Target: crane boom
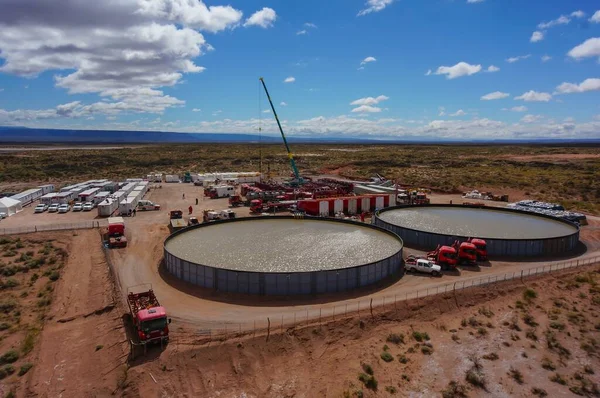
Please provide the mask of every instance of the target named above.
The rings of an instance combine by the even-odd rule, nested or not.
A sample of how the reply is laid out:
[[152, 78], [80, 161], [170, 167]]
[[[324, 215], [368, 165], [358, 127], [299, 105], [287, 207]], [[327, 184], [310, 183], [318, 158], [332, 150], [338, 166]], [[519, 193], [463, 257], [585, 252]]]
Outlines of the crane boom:
[[284, 133], [280, 122], [274, 106], [266, 86], [264, 79], [260, 76], [260, 80], [267, 96], [269, 102], [276, 121], [283, 139], [287, 152], [291, 167], [293, 171], [295, 177], [299, 184], [302, 180], [301, 178], [292, 153]]

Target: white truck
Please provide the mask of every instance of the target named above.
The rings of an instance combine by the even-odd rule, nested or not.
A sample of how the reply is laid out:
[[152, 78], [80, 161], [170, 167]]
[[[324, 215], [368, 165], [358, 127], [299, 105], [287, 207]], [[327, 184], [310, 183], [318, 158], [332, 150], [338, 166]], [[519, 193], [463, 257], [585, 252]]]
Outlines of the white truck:
[[146, 211], [151, 210], [160, 210], [161, 206], [158, 204], [156, 204], [149, 200], [139, 200], [137, 207], [138, 210]]
[[441, 274], [441, 266], [436, 264], [432, 261], [425, 259], [421, 258], [417, 258], [413, 256], [409, 256], [405, 262], [405, 272], [415, 272], [428, 273], [433, 276], [437, 276]]

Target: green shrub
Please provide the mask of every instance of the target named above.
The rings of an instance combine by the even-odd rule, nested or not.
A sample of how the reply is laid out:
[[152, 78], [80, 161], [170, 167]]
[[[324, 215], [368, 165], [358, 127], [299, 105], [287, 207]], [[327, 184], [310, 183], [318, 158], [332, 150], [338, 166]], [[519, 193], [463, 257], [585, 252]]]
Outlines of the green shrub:
[[534, 290], [530, 288], [527, 288], [523, 293], [523, 298], [528, 301], [537, 298], [537, 292]]
[[0, 302], [0, 311], [5, 313], [9, 313], [17, 307], [17, 303], [13, 300], [12, 299], [8, 299], [8, 300]]
[[13, 363], [19, 359], [19, 355], [17, 351], [13, 350], [10, 350], [0, 357], [0, 363], [3, 364], [9, 363]]
[[370, 374], [368, 375], [373, 375], [374, 373], [373, 369], [372, 369], [371, 365], [364, 363], [361, 366], [365, 373]]
[[53, 272], [49, 275], [49, 279], [52, 281], [55, 281], [59, 279], [60, 275], [57, 271], [51, 271]]
[[563, 331], [566, 327], [567, 326], [563, 323], [554, 321], [549, 324], [550, 328], [555, 329], [561, 331]]
[[361, 373], [358, 377], [359, 381], [363, 383], [365, 387], [374, 391], [376, 391], [378, 383], [374, 376], [369, 374]]
[[484, 307], [480, 307], [478, 311], [478, 313], [488, 318], [492, 318], [494, 316], [494, 312], [488, 307], [489, 308]]
[[21, 345], [21, 352], [25, 355], [26, 355], [33, 350], [35, 343], [35, 341], [39, 333], [39, 330], [35, 328], [30, 328], [27, 332], [27, 333]]
[[588, 374], [593, 374], [595, 373], [593, 368], [589, 365], [585, 365], [584, 368], [584, 372]]
[[394, 358], [393, 357], [389, 352], [385, 351], [384, 351], [380, 356], [382, 360], [386, 361], [384, 362], [389, 362], [393, 361]]
[[546, 397], [548, 395], [545, 389], [534, 387], [530, 390], [532, 394], [542, 398]]
[[478, 333], [478, 335], [483, 336], [487, 335], [488, 333], [487, 329], [483, 328], [484, 327], [479, 327], [477, 331]]
[[427, 345], [425, 345], [421, 347], [421, 352], [425, 355], [431, 355], [433, 352], [434, 351], [433, 348]]
[[10, 329], [11, 325], [10, 324], [6, 322], [2, 322], [1, 324], [0, 322], [0, 331], [2, 331]]
[[523, 384], [524, 381], [522, 373], [518, 370], [514, 368], [511, 367], [508, 373], [518, 384]]
[[498, 354], [495, 352], [489, 354], [483, 355], [483, 359], [494, 361], [494, 360], [498, 360], [499, 358]]
[[385, 389], [385, 391], [391, 394], [395, 394], [397, 391], [396, 387], [392, 386], [386, 386]]
[[543, 358], [541, 363], [543, 368], [547, 370], [552, 371], [556, 370], [556, 367], [552, 361], [552, 360], [546, 357], [544, 358]]
[[467, 387], [455, 381], [451, 381], [448, 385], [442, 392], [442, 398], [467, 398]]
[[420, 342], [430, 340], [429, 336], [427, 332], [421, 332], [415, 331], [412, 333], [412, 337], [417, 341]]
[[538, 338], [535, 332], [535, 329], [531, 329], [526, 332], [526, 338], [530, 339], [534, 341], [538, 341]]
[[391, 343], [398, 344], [403, 344], [405, 343], [404, 338], [404, 334], [400, 334], [392, 333], [388, 335], [386, 341]]
[[33, 366], [33, 364], [29, 363], [24, 363], [20, 368], [18, 375], [21, 376], [25, 375]]
[[567, 385], [567, 381], [558, 373], [556, 373], [550, 377], [550, 381], [563, 385]]
[[0, 368], [0, 379], [3, 379], [8, 376], [13, 374], [15, 371], [14, 366], [9, 364], [8, 364]]
[[409, 359], [404, 354], [400, 354], [399, 356], [398, 354], [398, 360], [400, 363], [405, 364], [409, 362]]

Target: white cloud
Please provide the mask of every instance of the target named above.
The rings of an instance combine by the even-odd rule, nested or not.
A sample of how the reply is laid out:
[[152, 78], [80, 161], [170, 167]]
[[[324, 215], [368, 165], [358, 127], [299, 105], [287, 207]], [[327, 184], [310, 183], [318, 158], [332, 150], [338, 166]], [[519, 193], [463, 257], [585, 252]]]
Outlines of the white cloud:
[[589, 20], [591, 22], [596, 23], [600, 23], [600, 10], [597, 10]]
[[588, 78], [579, 84], [569, 83], [565, 82], [557, 86], [555, 94], [583, 93], [589, 91], [600, 91], [600, 78]]
[[568, 52], [569, 56], [575, 59], [579, 59], [591, 57], [596, 57], [596, 56], [600, 57], [600, 37], [596, 38], [591, 38], [587, 40], [581, 44], [575, 47]]
[[3, 92], [4, 90], [4, 88], [0, 88], [0, 92]]
[[531, 55], [532, 54], [527, 54], [527, 55], [512, 57], [511, 57], [505, 60], [508, 62], [511, 63], [517, 62], [517, 61], [529, 58]]
[[445, 66], [441, 66], [436, 70], [435, 74], [440, 75], [445, 74], [447, 77], [447, 79], [452, 79], [464, 76], [467, 76], [475, 74], [481, 71], [481, 65], [471, 65], [465, 62], [460, 62], [455, 65], [450, 67]]
[[377, 12], [378, 12], [384, 9], [389, 5], [392, 4], [394, 0], [367, 0], [365, 4], [366, 8], [360, 11], [357, 15], [358, 16], [363, 16], [370, 13]]
[[564, 119], [563, 122], [572, 123], [576, 121], [573, 117], [568, 117]]
[[544, 32], [540, 31], [536, 31], [534, 32], [533, 32], [531, 37], [529, 41], [533, 43], [538, 42], [544, 39]]
[[542, 119], [543, 117], [539, 115], [535, 115], [530, 114], [526, 115], [521, 119], [521, 122], [526, 123], [534, 123]]
[[351, 110], [352, 113], [378, 113], [382, 111], [382, 109], [381, 108], [367, 105], [362, 105], [358, 107]]
[[538, 92], [531, 90], [527, 92], [526, 92], [520, 96], [515, 97], [515, 100], [523, 100], [527, 102], [548, 102], [551, 100], [552, 96], [551, 94], [542, 92]]
[[586, 13], [581, 10], [579, 10], [572, 12], [570, 15], [575, 18], [581, 18], [585, 17]]
[[303, 24], [305, 25], [304, 26], [308, 28], [312, 28], [314, 29], [318, 28], [316, 24], [308, 22]]
[[467, 114], [461, 109], [460, 109], [454, 113], [453, 113], [448, 116], [454, 117], [463, 116]]
[[213, 111], [212, 115], [215, 116], [217, 116], [223, 112], [223, 111], [219, 109], [220, 110], [217, 110]]
[[480, 3], [481, 3], [485, 0], [467, 0], [467, 3], [471, 4]]
[[543, 22], [539, 24], [538, 23], [538, 28], [541, 29], [546, 29], [559, 25], [561, 25], [570, 23], [571, 19], [565, 15], [561, 15], [560, 17], [554, 20], [552, 20], [548, 22]]
[[267, 28], [271, 27], [277, 18], [277, 14], [272, 8], [265, 7], [261, 10], [256, 12], [249, 17], [244, 23], [244, 27], [254, 26], [258, 26], [263, 28]]
[[491, 73], [500, 71], [500, 68], [493, 65], [490, 65], [487, 69], [486, 71]]
[[289, 105], [285, 102], [283, 100], [280, 104], [280, 106], [286, 106]]
[[552, 57], [547, 55], [545, 55], [541, 57], [542, 62], [547, 62], [552, 59]]
[[284, 83], [292, 83], [296, 81], [295, 77], [290, 77], [292, 76], [288, 77], [284, 80]]
[[301, 30], [297, 32], [296, 35], [303, 35], [307, 34], [307, 31], [305, 30]]
[[194, 108], [193, 107], [192, 112], [201, 112], [201, 109], [199, 108]]
[[375, 57], [369, 56], [370, 57], [366, 57], [362, 62], [361, 60], [361, 65], [364, 65], [368, 63], [375, 62], [377, 61]]
[[271, 113], [271, 110], [269, 109], [265, 109], [267, 110], [263, 110], [262, 113]]
[[438, 116], [441, 117], [445, 116], [446, 115], [445, 108], [446, 107], [441, 106], [439, 107], [438, 108]]
[[425, 76], [430, 76], [432, 74], [432, 70], [430, 68], [425, 74]]
[[363, 66], [361, 66], [356, 69], [358, 70], [363, 70], [366, 68]]
[[511, 111], [516, 112], [525, 112], [529, 109], [525, 106], [516, 106], [518, 107], [514, 107], [510, 108]]
[[485, 95], [480, 98], [481, 100], [485, 100], [487, 101], [492, 100], [496, 100], [506, 98], [510, 96], [510, 95], [511, 94], [498, 91], [497, 91]]
[[369, 105], [369, 106], [378, 104], [389, 99], [390, 98], [384, 95], [381, 95], [377, 97], [367, 97], [361, 98], [351, 102], [350, 105], [358, 106], [363, 105]]
[[70, 94], [97, 94], [103, 101], [89, 105], [80, 105], [79, 113], [118, 112], [144, 112], [161, 113], [167, 108], [184, 105], [183, 101], [163, 93], [159, 88], [173, 86], [181, 82], [184, 74], [202, 72], [204, 68], [195, 64], [195, 59], [212, 48], [198, 30], [216, 32], [235, 27], [242, 17], [242, 12], [228, 6], [206, 6], [202, 1], [172, 0], [124, 0], [108, 4], [81, 0], [69, 0], [59, 10], [56, 3], [33, 0], [20, 0], [17, 7], [3, 7], [0, 17], [0, 45], [3, 62], [0, 71], [21, 76], [34, 77], [47, 70], [54, 74], [56, 87], [67, 89]]

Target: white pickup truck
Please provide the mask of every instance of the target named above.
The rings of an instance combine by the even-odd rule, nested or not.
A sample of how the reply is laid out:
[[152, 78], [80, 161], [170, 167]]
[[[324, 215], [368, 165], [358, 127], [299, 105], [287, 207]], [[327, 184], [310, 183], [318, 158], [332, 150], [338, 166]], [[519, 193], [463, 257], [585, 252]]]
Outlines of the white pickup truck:
[[436, 276], [440, 275], [441, 271], [441, 267], [432, 261], [425, 259], [421, 259], [413, 258], [409, 257], [405, 262], [405, 272], [417, 272], [428, 273], [432, 275], [432, 276]]

